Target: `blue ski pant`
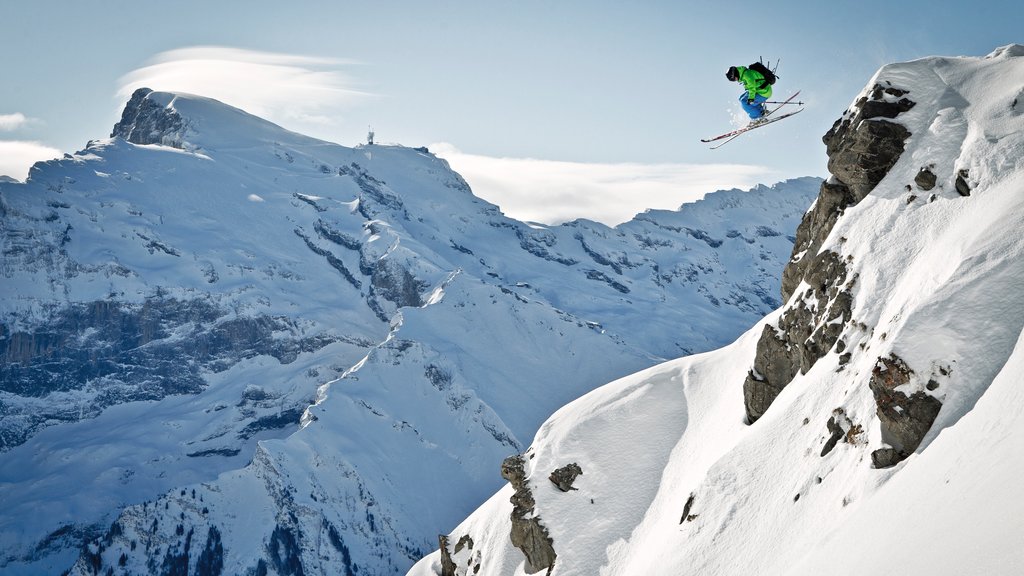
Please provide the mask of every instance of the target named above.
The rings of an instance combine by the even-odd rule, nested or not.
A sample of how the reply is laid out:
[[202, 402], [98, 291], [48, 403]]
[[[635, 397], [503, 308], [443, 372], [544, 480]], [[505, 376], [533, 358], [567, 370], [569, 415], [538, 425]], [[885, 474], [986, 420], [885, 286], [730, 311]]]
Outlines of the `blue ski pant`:
[[758, 118], [762, 115], [762, 105], [767, 99], [767, 97], [759, 94], [755, 96], [753, 104], [748, 104], [748, 93], [745, 91], [740, 95], [739, 100], [742, 106], [752, 120]]

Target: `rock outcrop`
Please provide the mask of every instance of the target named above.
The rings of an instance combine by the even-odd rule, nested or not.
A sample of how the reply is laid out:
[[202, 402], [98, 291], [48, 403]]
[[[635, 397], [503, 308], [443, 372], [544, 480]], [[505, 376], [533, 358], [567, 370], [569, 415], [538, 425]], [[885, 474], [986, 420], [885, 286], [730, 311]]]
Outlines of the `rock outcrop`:
[[792, 295], [838, 218], [847, 207], [857, 204], [880, 182], [900, 157], [910, 133], [904, 126], [888, 120], [913, 107], [914, 103], [907, 98], [904, 90], [876, 85], [870, 93], [859, 100], [823, 137], [829, 159], [827, 165], [832, 177], [822, 184], [820, 196], [814, 206], [804, 217], [797, 231], [792, 260], [783, 272], [782, 293], [784, 302]]
[[[16, 447], [44, 427], [95, 416], [108, 407], [129, 402], [158, 400], [172, 395], [197, 394], [207, 387], [204, 374], [221, 372], [263, 354], [288, 365], [301, 354], [319, 350], [340, 338], [323, 333], [304, 337], [298, 321], [287, 317], [237, 316], [215, 305], [212, 298], [185, 300], [155, 296], [138, 305], [115, 301], [98, 301], [72, 304], [31, 329], [18, 329], [0, 324], [0, 392], [35, 400], [29, 404], [0, 403], [0, 415], [7, 420], [0, 436], [0, 453]], [[276, 421], [268, 428], [283, 428], [297, 425], [306, 399], [284, 407], [276, 396], [263, 410], [253, 410], [250, 425], [258, 427], [262, 415]], [[48, 403], [45, 398], [52, 394], [80, 395], [81, 402]], [[99, 393], [89, 398], [87, 392], [99, 388]]]
[[156, 144], [182, 148], [185, 120], [174, 110], [158, 103], [148, 97], [154, 92], [148, 88], [139, 88], [133, 93], [122, 114], [121, 120], [114, 127], [110, 137], [120, 137], [131, 143], [143, 145]]
[[583, 473], [581, 467], [576, 463], [571, 463], [552, 472], [549, 478], [558, 488], [561, 492], [566, 492], [577, 489], [573, 487], [574, 480]]
[[539, 516], [535, 515], [535, 500], [527, 481], [523, 455], [517, 455], [506, 458], [501, 467], [501, 474], [516, 490], [510, 500], [513, 505], [513, 511], [510, 516], [512, 522], [511, 535], [512, 544], [523, 552], [526, 559], [525, 572], [531, 574], [553, 569], [555, 560], [557, 556], [547, 529], [542, 525]]
[[[907, 97], [908, 91], [878, 83], [852, 107], [823, 137], [829, 158], [828, 167], [833, 176], [823, 183], [816, 203], [805, 215], [798, 229], [792, 258], [782, 274], [782, 298], [789, 302], [776, 325], [766, 325], [759, 341], [753, 365], [744, 382], [744, 398], [747, 420], [751, 424], [762, 416], [784, 387], [799, 373], [805, 373], [835, 346], [840, 354], [845, 346], [839, 339], [852, 315], [852, 291], [857, 275], [850, 275], [845, 259], [838, 253], [821, 249], [843, 211], [861, 201], [886, 175], [899, 158], [910, 133], [903, 125], [889, 121], [916, 105]], [[802, 293], [796, 294], [801, 286], [806, 286]]]
[[805, 373], [837, 344], [845, 326], [851, 320], [853, 299], [851, 291], [856, 278], [848, 278], [849, 273], [846, 264], [836, 252], [826, 251], [813, 258], [804, 278], [807, 288], [800, 296], [792, 301], [780, 318], [777, 326], [766, 325], [759, 341], [753, 365], [744, 383], [744, 398], [747, 420], [751, 424], [761, 417], [785, 386], [799, 373]]
[[457, 561], [464, 553], [473, 551], [474, 545], [473, 539], [468, 535], [461, 537], [454, 547], [453, 551], [449, 551], [449, 537], [443, 534], [439, 536], [439, 540], [441, 555], [441, 576], [462, 576], [469, 574], [478, 572], [480, 568], [480, 560], [479, 555], [471, 555], [465, 565], [465, 569], [460, 571], [461, 566]]
[[892, 446], [883, 448], [872, 454], [873, 466], [880, 468], [894, 465], [915, 451], [932, 425], [938, 414], [942, 404], [939, 400], [922, 390], [917, 390], [907, 394], [908, 388], [912, 388], [914, 372], [901, 358], [893, 355], [886, 358], [880, 358], [872, 372], [869, 384], [877, 406], [876, 412], [881, 423], [883, 440]]

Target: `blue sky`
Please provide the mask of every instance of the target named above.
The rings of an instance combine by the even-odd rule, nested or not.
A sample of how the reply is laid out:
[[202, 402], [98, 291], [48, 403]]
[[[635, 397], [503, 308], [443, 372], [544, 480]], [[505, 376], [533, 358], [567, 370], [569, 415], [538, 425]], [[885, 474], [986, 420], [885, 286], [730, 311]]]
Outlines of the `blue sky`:
[[[432, 147], [468, 179], [476, 194], [498, 204], [512, 217], [552, 222], [583, 216], [615, 224], [648, 207], [671, 208], [713, 189], [773, 183], [792, 176], [827, 176], [822, 137], [882, 64], [931, 56], [984, 56], [999, 46], [1024, 41], [1024, 8], [1019, 2], [905, 1], [814, 2], [690, 1], [361, 1], [98, 1], [6, 0], [0, 46], [4, 81], [0, 86], [0, 171], [22, 179], [30, 162], [82, 149], [88, 140], [107, 137], [133, 87], [187, 91], [219, 99], [300, 132], [350, 146], [363, 142], [371, 124], [380, 142]], [[777, 97], [799, 89], [808, 109], [798, 116], [744, 136], [716, 151], [698, 140], [730, 129], [741, 120], [736, 86], [723, 78], [727, 67], [761, 58], [780, 61]]]

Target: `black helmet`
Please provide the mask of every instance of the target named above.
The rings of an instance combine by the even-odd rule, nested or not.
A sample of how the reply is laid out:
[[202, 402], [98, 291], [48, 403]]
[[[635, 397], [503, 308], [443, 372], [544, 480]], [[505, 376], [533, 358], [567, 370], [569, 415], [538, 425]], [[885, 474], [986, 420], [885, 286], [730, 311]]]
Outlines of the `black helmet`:
[[730, 81], [737, 81], [739, 77], [738, 71], [735, 66], [731, 66], [728, 70], [726, 74], [726, 78]]

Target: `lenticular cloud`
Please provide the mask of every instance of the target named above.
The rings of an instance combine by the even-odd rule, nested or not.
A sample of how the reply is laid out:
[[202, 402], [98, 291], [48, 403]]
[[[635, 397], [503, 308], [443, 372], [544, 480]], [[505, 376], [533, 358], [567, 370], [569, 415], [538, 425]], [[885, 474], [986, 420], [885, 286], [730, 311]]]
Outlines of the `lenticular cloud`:
[[292, 128], [308, 130], [311, 125], [328, 125], [343, 117], [342, 111], [356, 100], [370, 95], [355, 87], [356, 81], [340, 69], [353, 61], [212, 46], [200, 46], [167, 51], [158, 55], [147, 65], [121, 77], [118, 98], [123, 99], [140, 87], [171, 91], [201, 94], [233, 105]]

